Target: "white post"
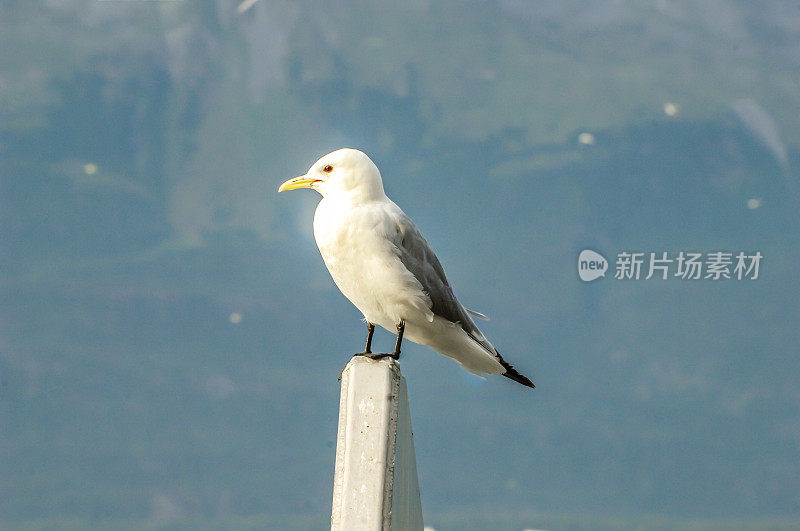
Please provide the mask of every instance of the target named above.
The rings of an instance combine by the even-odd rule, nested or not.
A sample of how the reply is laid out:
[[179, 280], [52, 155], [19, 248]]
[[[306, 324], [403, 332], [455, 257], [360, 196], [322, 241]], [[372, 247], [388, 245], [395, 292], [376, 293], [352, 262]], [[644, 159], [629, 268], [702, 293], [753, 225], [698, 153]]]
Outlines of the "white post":
[[348, 363], [342, 373], [331, 526], [332, 531], [371, 530], [423, 530], [423, 524], [406, 384], [397, 362], [390, 358], [375, 360], [362, 356], [355, 356]]

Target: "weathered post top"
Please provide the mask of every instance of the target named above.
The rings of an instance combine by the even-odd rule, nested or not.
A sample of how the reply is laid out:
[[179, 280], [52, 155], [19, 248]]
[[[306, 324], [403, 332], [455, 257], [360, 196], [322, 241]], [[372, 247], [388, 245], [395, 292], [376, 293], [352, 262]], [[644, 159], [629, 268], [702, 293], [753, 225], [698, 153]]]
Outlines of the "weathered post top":
[[423, 529], [423, 524], [406, 384], [397, 361], [388, 357], [376, 361], [364, 356], [355, 356], [348, 363], [342, 373], [331, 525], [331, 530], [390, 530]]

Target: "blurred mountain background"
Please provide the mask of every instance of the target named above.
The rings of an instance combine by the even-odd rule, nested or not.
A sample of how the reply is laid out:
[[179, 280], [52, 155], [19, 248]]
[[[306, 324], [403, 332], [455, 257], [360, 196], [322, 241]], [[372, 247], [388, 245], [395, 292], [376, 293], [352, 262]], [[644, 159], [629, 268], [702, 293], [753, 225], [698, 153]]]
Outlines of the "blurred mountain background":
[[[1, 0], [0, 5], [0, 526], [7, 528], [160, 527], [318, 529], [329, 523], [339, 386], [336, 375], [366, 336], [359, 314], [334, 287], [310, 233], [316, 193], [276, 194], [277, 186], [332, 150], [349, 145], [366, 151], [381, 169], [388, 194], [415, 220], [437, 252], [462, 303], [493, 317], [482, 328], [508, 360], [538, 384], [533, 393], [503, 378], [478, 379], [425, 347], [404, 347], [425, 522], [440, 529], [605, 528], [795, 528], [800, 526], [800, 346], [797, 268], [800, 264], [800, 6], [790, 1], [682, 0], [363, 2]], [[614, 280], [612, 272], [588, 285], [577, 277], [577, 255], [588, 247], [612, 260], [618, 252], [762, 252], [758, 280]], [[390, 349], [393, 337], [381, 331], [376, 348]]]

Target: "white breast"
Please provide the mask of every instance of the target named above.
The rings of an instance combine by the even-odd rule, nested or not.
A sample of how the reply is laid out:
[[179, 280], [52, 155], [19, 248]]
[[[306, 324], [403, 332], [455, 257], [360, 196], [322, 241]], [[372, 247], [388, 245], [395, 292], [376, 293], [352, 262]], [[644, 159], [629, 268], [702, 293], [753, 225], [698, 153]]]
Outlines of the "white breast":
[[411, 313], [430, 312], [430, 301], [419, 283], [400, 261], [391, 240], [392, 232], [390, 210], [393, 204], [380, 202], [354, 205], [337, 202], [325, 197], [318, 205], [314, 220], [314, 235], [322, 257], [334, 281], [341, 291], [364, 315], [367, 320], [391, 330], [401, 320]]

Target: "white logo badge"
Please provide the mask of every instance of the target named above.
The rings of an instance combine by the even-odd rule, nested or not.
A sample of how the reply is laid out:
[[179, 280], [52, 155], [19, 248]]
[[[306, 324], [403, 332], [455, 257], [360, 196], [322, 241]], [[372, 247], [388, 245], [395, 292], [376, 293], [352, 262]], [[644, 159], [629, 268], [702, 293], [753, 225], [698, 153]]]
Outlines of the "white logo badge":
[[594, 251], [586, 249], [581, 252], [578, 258], [578, 272], [580, 279], [586, 282], [592, 281], [600, 277], [604, 277], [608, 267], [608, 261], [601, 255]]

